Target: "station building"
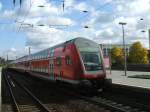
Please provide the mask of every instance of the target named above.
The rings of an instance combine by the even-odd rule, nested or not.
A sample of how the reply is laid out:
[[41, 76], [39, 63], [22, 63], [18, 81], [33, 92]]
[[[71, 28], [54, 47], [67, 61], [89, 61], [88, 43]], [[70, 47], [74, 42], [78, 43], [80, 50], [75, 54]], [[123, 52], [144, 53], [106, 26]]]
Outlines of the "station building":
[[[110, 59], [109, 61], [110, 53], [111, 49], [116, 46], [117, 47], [124, 49], [124, 48], [122, 44], [100, 44], [100, 46], [103, 52], [104, 61], [106, 69], [107, 68], [111, 67], [110, 66]], [[126, 44], [126, 51], [127, 55], [129, 55], [129, 51], [131, 44]]]
[[[100, 44], [100, 46], [103, 52], [104, 57], [109, 57], [110, 50], [114, 47], [117, 46], [115, 47], [120, 47], [118, 48], [124, 49], [124, 48], [122, 44]], [[127, 55], [129, 55], [129, 51], [131, 44], [126, 44], [126, 51]]]

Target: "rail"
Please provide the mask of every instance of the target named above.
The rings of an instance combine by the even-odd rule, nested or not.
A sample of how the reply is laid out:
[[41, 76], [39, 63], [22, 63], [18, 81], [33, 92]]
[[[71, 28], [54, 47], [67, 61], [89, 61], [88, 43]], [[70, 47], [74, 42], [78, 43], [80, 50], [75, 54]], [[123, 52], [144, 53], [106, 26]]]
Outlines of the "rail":
[[[85, 100], [86, 101], [90, 103], [92, 103], [101, 107], [105, 107], [103, 108], [108, 109], [112, 112], [149, 112], [150, 106], [144, 105], [145, 104], [140, 104], [141, 102], [139, 104], [135, 102], [135, 105], [137, 106], [130, 105], [127, 103], [123, 103], [115, 100], [109, 99], [109, 98], [108, 94], [106, 97], [100, 96], [102, 95], [97, 95], [90, 97], [84, 96], [78, 93], [73, 90], [74, 91], [68, 91], [73, 89], [71, 88], [67, 88], [66, 86], [64, 87], [63, 85], [59, 85], [56, 89], [55, 87], [55, 91], [57, 88], [58, 92], [63, 92], [67, 95], [71, 95], [70, 96]], [[24, 88], [25, 91], [29, 91], [25, 89], [28, 89], [21, 86], [24, 86], [19, 83], [12, 77], [13, 81], [20, 86], [22, 87], [20, 88]], [[140, 106], [138, 108], [138, 105], [142, 105]], [[30, 91], [27, 93], [30, 94]], [[126, 100], [125, 97], [124, 100]], [[100, 94], [102, 93], [97, 93]], [[113, 94], [112, 92], [111, 94]], [[116, 96], [115, 98], [117, 98]], [[32, 93], [31, 94], [32, 96]], [[37, 101], [38, 103], [38, 100]], [[146, 108], [148, 109], [145, 109]]]
[[7, 72], [3, 71], [4, 78], [8, 87], [10, 96], [11, 96], [12, 101], [13, 105], [12, 103], [14, 111], [19, 112], [21, 112], [18, 105], [12, 90], [12, 88], [7, 76], [6, 77], [6, 73]]
[[[103, 107], [110, 110], [112, 112], [149, 112], [150, 106], [148, 108], [147, 105], [135, 103], [135, 104], [142, 105], [138, 108], [139, 107], [130, 106], [132, 105], [127, 105], [124, 103], [116, 102], [113, 100], [111, 100], [107, 98], [102, 97], [98, 95], [94, 96], [89, 96], [91, 97], [80, 95], [79, 93], [73, 92], [69, 92], [71, 91], [67, 92], [67, 90], [64, 88], [60, 88], [61, 90], [62, 91], [69, 95], [71, 95], [77, 98], [79, 98], [84, 100], [88, 102], [90, 102], [101, 107]], [[101, 94], [100, 92], [99, 94]], [[142, 108], [143, 107], [145, 108]]]
[[[35, 95], [24, 86], [18, 82], [12, 77], [5, 72], [7, 71], [4, 71], [4, 78], [8, 86], [10, 95], [12, 99], [13, 103], [12, 106], [13, 104], [13, 111], [17, 112], [21, 112], [21, 109], [18, 107], [20, 107], [16, 100], [15, 96], [12, 89], [13, 88], [11, 84], [11, 80], [14, 80], [12, 81], [16, 83], [14, 84], [16, 84], [30, 96], [34, 102], [37, 102], [35, 103], [39, 106], [37, 107], [40, 108], [41, 112], [50, 112], [48, 108], [38, 99]], [[29, 107], [29, 108], [33, 108], [31, 107], [33, 106]]]

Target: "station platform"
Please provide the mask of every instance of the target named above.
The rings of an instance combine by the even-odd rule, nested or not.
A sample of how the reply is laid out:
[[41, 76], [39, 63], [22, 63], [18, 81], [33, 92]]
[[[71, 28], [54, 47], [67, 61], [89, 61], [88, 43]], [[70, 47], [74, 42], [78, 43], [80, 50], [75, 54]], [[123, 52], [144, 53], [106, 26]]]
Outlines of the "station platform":
[[131, 86], [139, 87], [143, 88], [150, 89], [150, 79], [144, 79], [134, 78], [130, 78], [127, 76], [142, 75], [150, 75], [150, 72], [146, 72], [134, 71], [127, 71], [127, 75], [126, 77], [124, 71], [120, 71], [112, 70], [110, 75], [110, 70], [107, 70], [107, 78], [111, 78], [112, 79], [112, 83], [117, 84]]
[[1, 107], [2, 103], [1, 99], [2, 101], [1, 96], [1, 72], [2, 68], [0, 66], [0, 112], [1, 112], [1, 108], [2, 106]]

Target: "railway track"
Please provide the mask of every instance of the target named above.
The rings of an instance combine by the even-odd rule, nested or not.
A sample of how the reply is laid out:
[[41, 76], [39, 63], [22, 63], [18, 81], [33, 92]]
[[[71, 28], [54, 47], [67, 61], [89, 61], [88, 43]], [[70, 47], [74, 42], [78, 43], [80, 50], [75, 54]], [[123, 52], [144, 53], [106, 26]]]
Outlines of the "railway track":
[[150, 111], [145, 111], [148, 109], [144, 110], [146, 109], [137, 108], [139, 107], [134, 107], [130, 105], [127, 105], [123, 103], [117, 102], [113, 100], [107, 99], [109, 98], [100, 97], [94, 96], [96, 97], [88, 98], [84, 97], [84, 99], [85, 99], [96, 104], [101, 105], [105, 107], [110, 109], [111, 111], [118, 112], [148, 112]]
[[[93, 96], [84, 96], [75, 91], [71, 88], [60, 86], [52, 88], [50, 89], [53, 89], [55, 88], [55, 91], [58, 93], [63, 93], [65, 95], [78, 98], [78, 99], [82, 99], [84, 101], [88, 102], [89, 104], [93, 104], [99, 106], [100, 108], [102, 107], [106, 110], [104, 111], [103, 112], [107, 111], [105, 112], [149, 112], [150, 108], [150, 106], [148, 105], [147, 105], [134, 101], [132, 103], [128, 104], [131, 100], [129, 100], [125, 98], [122, 100], [128, 100], [124, 102], [124, 101], [115, 100], [116, 98], [120, 99], [120, 98], [114, 95], [115, 99], [114, 99], [109, 96], [111, 94], [103, 96], [102, 93], [98, 93], [97, 95]], [[72, 90], [72, 92], [70, 91], [68, 90]], [[112, 95], [115, 93], [111, 93]]]
[[[69, 87], [67, 91], [66, 88], [60, 87], [61, 91], [65, 92], [65, 94], [71, 95], [75, 97], [79, 98], [92, 103], [101, 107], [103, 107], [111, 111], [112, 112], [150, 112], [150, 104], [143, 104], [143, 100], [142, 103], [138, 102], [136, 101], [138, 100], [134, 100], [126, 97], [129, 97], [127, 96], [123, 96], [123, 94], [121, 99], [118, 95], [115, 94], [117, 93], [110, 93], [108, 94], [105, 92], [94, 93], [96, 94], [91, 96], [87, 96], [80, 94], [78, 91], [74, 92], [76, 91], [70, 92], [70, 91], [68, 92], [69, 89], [73, 89]], [[109, 96], [113, 96], [113, 98], [111, 97]]]
[[[13, 81], [10, 76], [8, 74], [4, 73], [4, 78], [8, 87], [10, 96], [11, 96], [12, 100], [12, 108], [14, 109], [11, 109], [15, 112], [50, 112], [47, 107], [43, 104], [42, 104], [40, 100], [33, 95], [28, 89], [21, 84], [16, 81], [15, 82], [13, 78]], [[25, 100], [29, 103], [25, 105], [20, 103], [23, 103], [19, 101], [23, 100], [22, 99], [22, 98], [22, 97], [26, 97], [24, 98], [23, 99], [27, 99]], [[24, 90], [24, 95], [22, 96], [17, 97], [19, 96], [17, 95], [22, 95], [22, 93]], [[19, 92], [18, 88], [19, 90], [20, 88], [21, 94], [17, 92]]]
[[[150, 106], [148, 105], [143, 104], [135, 102], [132, 102], [132, 104], [130, 103], [130, 105], [126, 103], [125, 103], [122, 101], [120, 101], [109, 98], [109, 96], [106, 97], [105, 95], [105, 97], [100, 95], [93, 96], [91, 97], [85, 96], [78, 94], [77, 94], [73, 92], [66, 92], [66, 90], [63, 90], [61, 87], [61, 91], [65, 92], [65, 94], [71, 95], [78, 98], [82, 99], [86, 101], [94, 104], [99, 106], [100, 107], [104, 107], [106, 109], [110, 110], [112, 112], [150, 112]], [[99, 94], [101, 94], [100, 92]], [[128, 101], [130, 102], [130, 100]], [[117, 97], [116, 98], [117, 100]]]
[[[24, 76], [19, 74], [9, 73], [12, 77], [14, 79], [18, 81], [19, 82], [21, 82], [26, 85], [28, 89], [33, 89], [31, 90], [34, 94], [38, 95], [38, 98], [49, 108], [55, 107], [51, 110], [54, 110], [58, 112], [95, 112], [99, 111], [106, 112], [111, 112], [109, 111], [108, 111], [103, 108], [101, 108], [97, 107], [97, 108], [92, 105], [88, 105], [88, 102], [82, 101], [80, 99], [74, 98], [70, 95], [67, 95], [61, 92], [62, 91], [57, 91], [55, 87], [56, 87], [55, 84], [52, 86], [45, 86], [48, 83], [45, 83], [42, 80], [42, 83], [40, 80], [36, 80], [34, 77], [34, 81], [30, 76], [29, 78], [25, 77]], [[34, 84], [25, 84], [26, 82], [30, 83], [33, 82]], [[36, 89], [35, 91], [35, 87], [32, 86], [35, 84], [38, 84], [36, 85]], [[40, 87], [43, 86], [43, 83], [44, 83], [44, 86], [44, 87]], [[92, 110], [93, 108], [94, 110], [94, 111]], [[15, 78], [14, 76], [15, 74]], [[51, 93], [52, 92], [54, 93]]]

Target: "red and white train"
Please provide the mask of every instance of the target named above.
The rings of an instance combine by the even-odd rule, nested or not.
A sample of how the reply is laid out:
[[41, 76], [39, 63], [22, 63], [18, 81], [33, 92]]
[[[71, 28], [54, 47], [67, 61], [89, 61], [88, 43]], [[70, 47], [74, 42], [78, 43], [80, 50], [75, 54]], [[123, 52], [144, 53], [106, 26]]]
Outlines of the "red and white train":
[[11, 68], [17, 69], [28, 73], [34, 76], [42, 78], [49, 80], [65, 82], [71, 84], [83, 84], [93, 86], [98, 88], [102, 87], [106, 77], [106, 73], [103, 61], [103, 57], [102, 52], [98, 44], [90, 40], [83, 38], [76, 38], [71, 40], [47, 49], [41, 51], [27, 56], [25, 56], [11, 62]]

